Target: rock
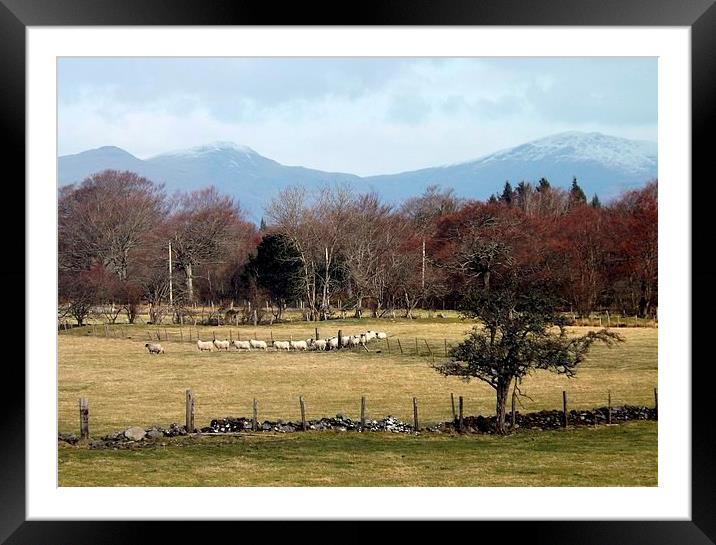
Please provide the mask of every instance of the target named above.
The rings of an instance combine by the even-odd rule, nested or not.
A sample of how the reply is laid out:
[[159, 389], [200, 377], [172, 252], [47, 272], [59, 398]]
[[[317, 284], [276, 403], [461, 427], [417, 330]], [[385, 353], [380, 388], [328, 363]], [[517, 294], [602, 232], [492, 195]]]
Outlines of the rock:
[[139, 441], [145, 438], [146, 434], [145, 430], [143, 428], [136, 426], [124, 430], [123, 434], [128, 440], [133, 441]]
[[75, 434], [71, 433], [67, 434], [61, 433], [59, 434], [58, 435], [58, 440], [66, 442], [70, 444], [76, 444], [79, 440], [79, 439]]
[[156, 428], [152, 428], [148, 430], [147, 430], [146, 434], [147, 438], [154, 440], [162, 438], [164, 436], [164, 432], [163, 431]]

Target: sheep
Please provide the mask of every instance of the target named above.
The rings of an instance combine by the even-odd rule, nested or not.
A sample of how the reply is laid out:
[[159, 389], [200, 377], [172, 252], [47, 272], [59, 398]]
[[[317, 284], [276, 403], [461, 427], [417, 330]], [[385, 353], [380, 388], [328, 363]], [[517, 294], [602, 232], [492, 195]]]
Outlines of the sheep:
[[348, 338], [348, 346], [352, 348], [360, 345], [360, 338], [356, 336], [352, 336]]
[[220, 341], [215, 339], [213, 342], [214, 346], [218, 349], [216, 350], [223, 350], [221, 349], [228, 351], [230, 346], [230, 342], [227, 340]]
[[148, 350], [150, 354], [156, 354], [165, 353], [165, 349], [158, 343], [146, 343], [145, 346]]
[[313, 341], [312, 345], [316, 350], [320, 350], [325, 351], [327, 348], [327, 341], [325, 340], [319, 339]]
[[377, 338], [380, 339], [387, 339], [387, 334], [384, 332], [378, 332], [377, 334]]
[[251, 347], [255, 349], [262, 349], [266, 351], [267, 349], [267, 342], [263, 341], [251, 339], [249, 341]]
[[213, 347], [213, 343], [209, 341], [205, 341], [197, 340], [197, 347], [199, 351], [212, 351]]
[[332, 337], [328, 339], [328, 348], [331, 349], [337, 349], [338, 347], [338, 338], [336, 337]]
[[348, 346], [350, 337], [348, 336], [342, 336], [341, 339], [341, 343], [340, 343], [342, 347]]
[[370, 330], [365, 333], [366, 339], [367, 341], [371, 341], [373, 339], [377, 337], [377, 332]]
[[290, 347], [296, 350], [306, 350], [308, 349], [308, 345], [306, 341], [295, 341], [291, 340], [290, 343]]
[[289, 341], [273, 341], [273, 345], [276, 350], [287, 350], [287, 352], [290, 348], [290, 345]]
[[251, 350], [251, 345], [249, 341], [245, 341], [233, 340], [232, 345], [236, 348], [240, 350], [242, 349]]

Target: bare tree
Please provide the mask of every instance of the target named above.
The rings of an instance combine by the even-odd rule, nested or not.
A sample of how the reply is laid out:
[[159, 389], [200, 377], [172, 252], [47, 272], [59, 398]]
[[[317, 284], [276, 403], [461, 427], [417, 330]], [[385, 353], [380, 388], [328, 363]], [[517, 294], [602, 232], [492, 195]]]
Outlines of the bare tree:
[[87, 178], [78, 187], [72, 186], [62, 189], [59, 196], [58, 213], [59, 266], [61, 270], [73, 271], [87, 270], [94, 264], [99, 263], [116, 274], [120, 281], [127, 280], [132, 252], [141, 244], [143, 237], [161, 221], [164, 213], [163, 200], [163, 188], [136, 174], [128, 171], [105, 170]]
[[346, 185], [331, 187], [322, 187], [317, 199], [310, 201], [306, 189], [300, 186], [290, 186], [284, 189], [270, 204], [267, 209], [267, 217], [273, 222], [275, 231], [286, 237], [292, 245], [302, 270], [301, 277], [301, 290], [305, 296], [308, 307], [308, 320], [324, 319], [328, 318], [330, 297], [335, 287], [334, 280], [338, 271], [337, 260], [350, 236], [347, 225], [351, 217], [351, 209], [354, 197], [353, 191]]
[[232, 228], [241, 220], [241, 210], [232, 198], [220, 195], [214, 187], [204, 189], [181, 195], [174, 200], [171, 214], [168, 223], [176, 267], [184, 273], [185, 278], [186, 296], [189, 302], [194, 302], [194, 282], [197, 267], [209, 263], [217, 263], [225, 260], [231, 241]]

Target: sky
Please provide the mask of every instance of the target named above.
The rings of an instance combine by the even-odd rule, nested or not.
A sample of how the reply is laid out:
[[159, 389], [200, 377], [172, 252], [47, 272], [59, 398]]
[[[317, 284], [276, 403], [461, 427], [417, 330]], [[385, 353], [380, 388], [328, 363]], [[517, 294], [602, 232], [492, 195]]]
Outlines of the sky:
[[466, 161], [555, 133], [575, 130], [643, 140], [657, 141], [657, 58], [250, 58], [143, 58], [62, 58], [58, 60], [58, 151], [61, 156], [104, 146], [118, 146], [140, 158], [217, 141], [228, 141], [251, 147], [260, 154], [284, 164], [361, 175], [386, 174]]

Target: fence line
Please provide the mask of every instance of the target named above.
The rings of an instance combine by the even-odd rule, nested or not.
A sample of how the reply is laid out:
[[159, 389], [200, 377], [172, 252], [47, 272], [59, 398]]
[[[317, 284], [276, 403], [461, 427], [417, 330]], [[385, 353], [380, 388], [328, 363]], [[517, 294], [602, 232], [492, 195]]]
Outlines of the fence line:
[[[569, 410], [567, 391], [562, 389], [561, 427], [567, 428], [576, 424], [599, 426], [599, 411], [606, 412], [606, 416], [601, 417], [607, 425], [612, 425], [612, 389], [605, 392], [604, 398], [606, 405], [589, 409]], [[191, 389], [185, 389], [185, 423], [184, 427], [188, 434], [198, 431], [195, 424], [195, 413], [196, 399]], [[459, 433], [465, 432], [465, 421], [467, 417], [464, 412], [465, 402], [465, 397], [461, 395], [458, 399], [458, 410], [456, 415], [454, 394], [450, 393], [451, 421]], [[90, 420], [89, 403], [87, 398], [79, 398], [79, 411], [80, 437], [85, 440], [90, 438], [89, 425]], [[432, 426], [420, 425], [418, 406], [418, 397], [412, 396], [413, 431], [420, 431]], [[512, 397], [511, 418], [505, 413], [505, 426], [515, 430], [517, 413], [515, 405], [516, 392], [513, 388]], [[305, 400], [304, 395], [299, 395], [300, 426], [303, 431], [308, 431], [308, 421], [306, 417]], [[253, 397], [252, 406], [251, 431], [259, 431], [258, 408], [258, 400]], [[361, 431], [366, 427], [366, 396], [360, 396], [360, 413], [359, 422]], [[654, 387], [654, 420], [658, 419], [658, 390]], [[593, 420], [587, 421], [582, 413], [593, 413]], [[573, 413], [578, 420], [570, 420]], [[450, 420], [442, 420], [439, 422], [450, 422]], [[625, 403], [622, 407], [630, 406]], [[488, 417], [494, 417], [491, 413]]]

